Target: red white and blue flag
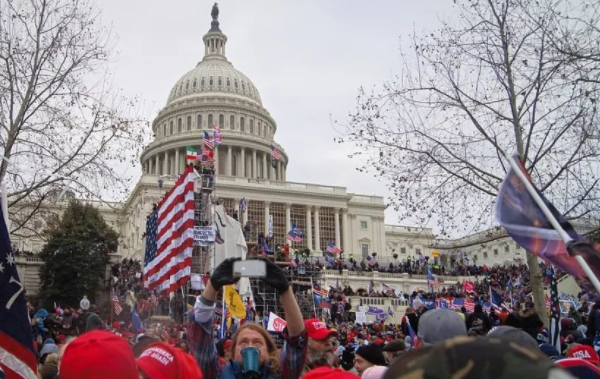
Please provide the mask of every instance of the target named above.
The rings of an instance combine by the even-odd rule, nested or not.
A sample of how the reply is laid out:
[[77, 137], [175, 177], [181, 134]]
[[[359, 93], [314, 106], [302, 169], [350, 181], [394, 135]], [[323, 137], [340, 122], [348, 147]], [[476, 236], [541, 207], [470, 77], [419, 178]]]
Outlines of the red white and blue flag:
[[205, 131], [204, 134], [203, 147], [204, 149], [213, 150], [214, 146], [214, 142], [213, 141], [210, 137], [208, 133], [208, 132]]
[[300, 231], [296, 226], [292, 221], [290, 230], [287, 234], [285, 238], [293, 242], [297, 243], [302, 242], [304, 236], [304, 232]]
[[212, 126], [213, 130], [213, 140], [214, 144], [217, 144], [222, 143], [223, 136], [221, 132], [221, 129], [215, 125]]
[[1, 210], [0, 211], [0, 375], [4, 374], [7, 379], [25, 378], [30, 379], [37, 379], [37, 359], [33, 344], [31, 328], [26, 301], [23, 293], [24, 288], [19, 277], [6, 223]]
[[156, 290], [163, 294], [174, 292], [186, 284], [190, 277], [192, 260], [195, 203], [194, 198], [194, 183], [195, 175], [193, 166], [188, 166], [172, 188], [159, 203], [156, 215], [157, 224], [156, 235], [156, 251], [153, 259], [145, 262], [144, 275], [148, 287], [151, 291]]
[[327, 247], [326, 252], [334, 254], [339, 254], [341, 251], [341, 249], [336, 246], [335, 246], [334, 242], [328, 240], [327, 243]]
[[317, 283], [313, 283], [313, 293], [323, 298], [327, 298], [328, 296], [328, 292], [327, 290], [320, 287]]
[[272, 145], [271, 146], [271, 158], [275, 161], [279, 160], [281, 159], [282, 155], [281, 151], [280, 151]]

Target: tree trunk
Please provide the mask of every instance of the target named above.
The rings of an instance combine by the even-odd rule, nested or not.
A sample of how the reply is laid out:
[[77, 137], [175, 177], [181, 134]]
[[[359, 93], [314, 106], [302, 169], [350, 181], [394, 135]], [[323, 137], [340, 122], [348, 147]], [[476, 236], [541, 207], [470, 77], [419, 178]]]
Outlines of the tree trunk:
[[529, 267], [531, 289], [536, 311], [538, 314], [545, 327], [548, 327], [549, 323], [547, 312], [543, 286], [542, 275], [540, 272], [538, 258], [533, 254], [527, 252], [527, 263]]

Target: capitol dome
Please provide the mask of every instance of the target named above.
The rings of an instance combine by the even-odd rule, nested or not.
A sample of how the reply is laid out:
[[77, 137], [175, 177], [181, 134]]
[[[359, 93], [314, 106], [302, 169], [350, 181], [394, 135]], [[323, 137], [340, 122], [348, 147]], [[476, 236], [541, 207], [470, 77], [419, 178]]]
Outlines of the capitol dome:
[[226, 57], [227, 36], [220, 30], [217, 5], [213, 6], [211, 29], [202, 37], [204, 45], [204, 56], [200, 62], [177, 81], [169, 93], [166, 105], [159, 112], [152, 124], [153, 140], [143, 151], [140, 158], [145, 175], [176, 177], [187, 164], [187, 151], [193, 151], [199, 156], [203, 150], [205, 137], [214, 137], [215, 130], [221, 134], [221, 143], [214, 145], [214, 161], [215, 173], [221, 182], [241, 180], [267, 180], [271, 182], [285, 182], [288, 159], [284, 149], [274, 140], [278, 125], [263, 105], [259, 92], [253, 82], [245, 75], [236, 69]]
[[240, 97], [262, 104], [259, 93], [255, 86], [249, 78], [233, 67], [233, 65], [225, 59], [221, 59], [213, 54], [209, 54], [193, 69], [182, 76], [175, 84], [170, 92], [167, 102], [168, 104], [178, 99], [199, 94], [217, 93], [221, 95], [226, 94]]

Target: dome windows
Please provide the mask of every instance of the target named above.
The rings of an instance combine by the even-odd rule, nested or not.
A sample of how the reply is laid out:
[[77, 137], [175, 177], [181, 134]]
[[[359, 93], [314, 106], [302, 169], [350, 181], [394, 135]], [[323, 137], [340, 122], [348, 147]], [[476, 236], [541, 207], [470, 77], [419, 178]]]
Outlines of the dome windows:
[[214, 115], [210, 114], [208, 116], [208, 128], [211, 129], [213, 124], [213, 116]]
[[221, 87], [222, 85], [222, 77], [219, 76], [218, 79], [218, 86]]
[[257, 122], [258, 131], [258, 135], [261, 136], [262, 136], [262, 126], [260, 122]]
[[209, 80], [209, 86], [211, 86], [211, 88], [214, 84], [214, 78], [211, 76]]
[[202, 129], [202, 115], [200, 114], [198, 115], [197, 116], [197, 129]]
[[162, 133], [163, 137], [166, 136], [166, 123], [163, 123]]
[[241, 132], [245, 132], [245, 121], [244, 117], [241, 117], [240, 120], [240, 130]]
[[226, 82], [227, 87], [231, 87], [231, 82], [229, 77], [227, 77]]
[[230, 120], [229, 125], [231, 130], [235, 130], [235, 116], [231, 115], [233, 116], [230, 116]]
[[182, 119], [180, 118], [178, 118], [177, 125], [178, 129], [178, 133], [181, 133], [182, 131]]
[[189, 116], [187, 118], [187, 130], [190, 131], [191, 131], [192, 127], [192, 118], [193, 117]]
[[242, 84], [242, 91], [245, 92], [246, 90], [245, 82], [242, 82], [241, 86]]
[[189, 90], [189, 81], [186, 82], [186, 88], [185, 86], [186, 91]]
[[237, 91], [238, 88], [238, 83], [237, 79], [234, 79], [234, 86]]
[[249, 132], [252, 134], [254, 134], [254, 120], [251, 119], [249, 123]]
[[224, 115], [222, 114], [220, 115], [219, 116], [219, 128], [224, 128]]
[[169, 133], [171, 136], [174, 132], [174, 126], [173, 121], [170, 121], [169, 128]]
[[197, 86], [197, 78], [194, 78], [193, 85], [194, 90]]
[[205, 79], [203, 76], [201, 79], [201, 87], [205, 87]]

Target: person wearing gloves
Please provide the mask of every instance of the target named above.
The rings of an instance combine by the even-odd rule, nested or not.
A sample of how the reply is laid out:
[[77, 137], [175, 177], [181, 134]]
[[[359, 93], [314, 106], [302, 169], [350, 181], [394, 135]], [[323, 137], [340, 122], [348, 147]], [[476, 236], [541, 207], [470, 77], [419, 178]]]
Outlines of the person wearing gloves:
[[202, 295], [197, 298], [189, 324], [188, 342], [195, 358], [203, 373], [203, 379], [238, 379], [242, 378], [253, 379], [298, 379], [302, 371], [308, 344], [302, 315], [285, 273], [273, 262], [266, 260], [266, 276], [262, 280], [277, 291], [280, 297], [280, 302], [284, 310], [287, 326], [283, 333], [284, 345], [280, 353], [268, 332], [259, 324], [247, 323], [240, 327], [232, 339], [232, 358], [223, 366], [219, 364], [219, 359], [214, 342], [213, 319], [217, 294], [223, 286], [233, 284], [238, 280], [233, 277], [233, 263], [240, 258], [230, 258], [223, 261], [213, 272]]

